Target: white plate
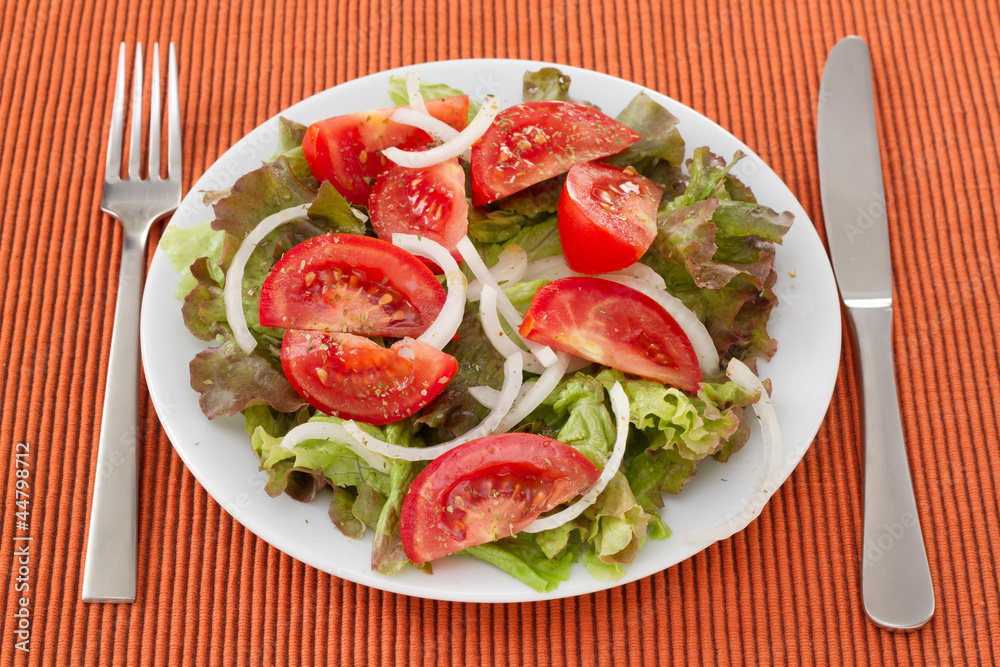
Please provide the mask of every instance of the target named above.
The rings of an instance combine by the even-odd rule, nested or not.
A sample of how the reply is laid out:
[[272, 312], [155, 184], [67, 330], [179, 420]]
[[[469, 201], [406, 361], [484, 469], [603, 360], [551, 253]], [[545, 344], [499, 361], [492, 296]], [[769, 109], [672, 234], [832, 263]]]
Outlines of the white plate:
[[[188, 363], [205, 345], [187, 332], [175, 293], [179, 277], [163, 252], [156, 252], [146, 281], [141, 320], [142, 355], [149, 391], [164, 429], [190, 471], [219, 504], [250, 531], [287, 554], [332, 575], [381, 589], [425, 598], [482, 602], [517, 602], [585, 594], [645, 577], [681, 562], [709, 545], [684, 541], [687, 530], [713, 527], [737, 512], [751, 492], [761, 464], [761, 442], [756, 430], [747, 446], [724, 466], [710, 460], [700, 463], [697, 475], [679, 495], [667, 497], [662, 515], [675, 534], [665, 541], [648, 541], [621, 581], [596, 581], [580, 563], [554, 593], [540, 594], [500, 571], [470, 557], [450, 557], [435, 563], [433, 576], [409, 567], [397, 575], [385, 576], [370, 570], [370, 538], [346, 539], [329, 521], [324, 499], [306, 505], [284, 496], [273, 500], [264, 493], [265, 475], [259, 471], [240, 417], [210, 421], [200, 412], [197, 395], [189, 385]], [[794, 214], [795, 221], [776, 257], [779, 303], [768, 329], [779, 342], [779, 353], [760, 370], [773, 381], [773, 400], [782, 429], [784, 453], [779, 480], [786, 479], [808, 448], [821, 423], [831, 397], [840, 359], [841, 329], [839, 301], [827, 256], [811, 222], [797, 200], [771, 169], [744, 144], [707, 118], [671, 99], [647, 89], [647, 94], [674, 112], [689, 150], [704, 144], [728, 160], [738, 149], [749, 155], [736, 169], [764, 205]], [[414, 70], [426, 81], [446, 83], [481, 101], [486, 94], [498, 94], [502, 107], [521, 101], [522, 75], [547, 63], [512, 60], [466, 60], [425, 64], [364, 77], [324, 91], [283, 111], [282, 115], [305, 124], [328, 116], [391, 105], [387, 90], [390, 74]], [[277, 116], [262, 124], [225, 153], [194, 185], [169, 224], [187, 227], [212, 219], [212, 212], [202, 204], [201, 191], [228, 188], [239, 176], [272, 156], [276, 148]], [[557, 66], [572, 77], [571, 95], [594, 102], [613, 117], [642, 87], [614, 77], [566, 66]]]

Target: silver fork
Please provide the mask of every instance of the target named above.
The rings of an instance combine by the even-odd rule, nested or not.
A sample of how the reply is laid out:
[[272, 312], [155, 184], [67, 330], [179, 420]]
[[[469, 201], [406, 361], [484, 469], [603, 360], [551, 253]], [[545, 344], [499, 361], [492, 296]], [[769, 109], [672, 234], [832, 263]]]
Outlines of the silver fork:
[[158, 43], [153, 48], [148, 149], [149, 178], [140, 178], [142, 150], [143, 64], [141, 43], [136, 46], [133, 73], [133, 89], [130, 115], [132, 120], [127, 178], [121, 179], [126, 84], [125, 69], [125, 43], [120, 44], [117, 74], [101, 209], [122, 223], [123, 241], [118, 288], [83, 577], [82, 597], [85, 602], [133, 602], [136, 596], [138, 475], [139, 357], [139, 315], [145, 246], [152, 224], [174, 211], [181, 201], [181, 140], [176, 57], [174, 45], [170, 43], [167, 70], [168, 161], [167, 179], [160, 177], [161, 111]]

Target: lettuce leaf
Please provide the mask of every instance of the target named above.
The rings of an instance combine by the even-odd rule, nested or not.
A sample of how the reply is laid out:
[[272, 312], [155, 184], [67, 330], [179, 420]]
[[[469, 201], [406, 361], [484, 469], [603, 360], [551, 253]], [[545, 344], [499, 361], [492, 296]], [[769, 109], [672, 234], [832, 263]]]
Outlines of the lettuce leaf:
[[[451, 87], [445, 84], [425, 82], [421, 80], [419, 88], [422, 97], [426, 100], [465, 95], [463, 91]], [[388, 92], [393, 104], [397, 106], [405, 106], [409, 104], [409, 99], [406, 89], [406, 80], [404, 76], [390, 75]], [[469, 119], [473, 118], [478, 112], [480, 105], [470, 97], [469, 104]]]
[[520, 533], [511, 537], [489, 543], [468, 548], [460, 552], [472, 556], [489, 563], [513, 576], [540, 592], [550, 592], [556, 589], [561, 582], [569, 578], [571, 565], [578, 559], [581, 545], [571, 543], [550, 559], [530, 534]]
[[[297, 243], [326, 232], [365, 233], [365, 225], [354, 216], [348, 203], [328, 182], [315, 189], [297, 171], [289, 155], [299, 149], [305, 127], [285, 121], [279, 126], [279, 150], [284, 150], [274, 160], [239, 178], [229, 191], [211, 194], [216, 218], [209, 224], [188, 229], [170, 228], [163, 246], [176, 266], [188, 266], [180, 289], [184, 291], [182, 313], [186, 326], [197, 338], [215, 344], [197, 355], [190, 365], [192, 387], [197, 391], [203, 412], [210, 418], [233, 415], [247, 407], [266, 404], [279, 410], [294, 411], [304, 404], [280, 370], [280, 343], [283, 330], [260, 327], [257, 301], [261, 285], [277, 259]], [[278, 211], [301, 204], [310, 204], [307, 216], [276, 229], [257, 246], [245, 265], [242, 288], [244, 317], [259, 346], [250, 354], [243, 353], [234, 343], [223, 300], [225, 274], [238, 247], [249, 232], [266, 217]]]
[[702, 383], [696, 397], [653, 381], [629, 377], [614, 369], [604, 369], [596, 377], [609, 389], [616, 382], [621, 383], [630, 401], [630, 422], [635, 428], [636, 437], [626, 454], [623, 468], [637, 502], [649, 512], [663, 506], [661, 492], [677, 493], [696, 472], [696, 463], [709, 456], [726, 458], [743, 446], [750, 432], [744, 421], [745, 409], [760, 397], [756, 392], [748, 392], [729, 380]]
[[[159, 242], [158, 247], [167, 253], [173, 266], [181, 275], [176, 294], [178, 298], [183, 298], [196, 286], [198, 279], [191, 275], [191, 265], [200, 259], [209, 259], [216, 260], [221, 257], [224, 233], [213, 229], [210, 221], [184, 230], [177, 225], [168, 225]], [[223, 283], [224, 273], [214, 260], [204, 267], [211, 275], [211, 282], [218, 285]]]
[[662, 208], [658, 216], [658, 235], [642, 260], [664, 276], [669, 290], [702, 319], [725, 361], [733, 356], [744, 359], [759, 355], [769, 359], [776, 350], [776, 342], [766, 332], [767, 319], [778, 301], [773, 289], [777, 277], [774, 267], [775, 249], [792, 223], [791, 213], [778, 213], [756, 202], [752, 192], [729, 172], [742, 156], [739, 152], [729, 164], [703, 147], [695, 150], [689, 166], [690, 181], [684, 193]]
[[535, 72], [527, 71], [523, 77], [522, 101], [547, 100], [567, 100], [571, 78], [556, 68], [546, 67]]
[[481, 421], [489, 411], [471, 397], [468, 390], [474, 386], [488, 386], [498, 389], [502, 386], [504, 358], [497, 352], [484, 333], [478, 315], [478, 304], [467, 303], [463, 319], [455, 338], [443, 350], [457, 359], [459, 370], [445, 388], [420, 414], [417, 422], [433, 429], [429, 444], [447, 440], [466, 432]]
[[683, 164], [685, 152], [685, 142], [677, 127], [678, 119], [667, 109], [643, 93], [638, 93], [615, 119], [641, 135], [642, 139], [603, 161], [619, 167], [633, 166], [638, 172], [662, 186], [665, 191], [663, 201], [668, 202], [684, 192], [688, 179], [681, 168]]
[[[601, 578], [618, 578], [625, 573], [621, 566], [632, 562], [649, 533], [650, 524], [654, 523], [656, 536], [664, 536], [670, 533], [658, 515], [653, 516], [637, 501], [627, 479], [620, 473], [616, 473], [595, 503], [581, 517], [559, 528], [539, 534], [538, 543], [550, 557], [569, 544], [571, 531], [578, 531], [582, 540], [597, 559], [588, 561]], [[600, 377], [577, 373], [554, 390], [535, 414], [547, 423], [555, 438], [577, 449], [597, 466], [603, 468], [616, 439], [614, 420], [607, 405], [605, 385]]]

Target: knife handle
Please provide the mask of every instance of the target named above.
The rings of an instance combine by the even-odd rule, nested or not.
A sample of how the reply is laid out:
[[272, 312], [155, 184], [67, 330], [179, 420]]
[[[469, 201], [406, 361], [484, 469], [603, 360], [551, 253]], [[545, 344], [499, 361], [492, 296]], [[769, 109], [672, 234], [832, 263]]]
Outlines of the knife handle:
[[934, 612], [935, 602], [932, 582], [917, 511], [900, 417], [891, 337], [892, 317], [891, 304], [874, 307], [848, 307], [861, 369], [863, 401], [864, 467], [864, 530], [862, 556], [862, 595], [865, 611], [874, 624], [884, 628], [899, 630], [915, 630], [927, 623]]

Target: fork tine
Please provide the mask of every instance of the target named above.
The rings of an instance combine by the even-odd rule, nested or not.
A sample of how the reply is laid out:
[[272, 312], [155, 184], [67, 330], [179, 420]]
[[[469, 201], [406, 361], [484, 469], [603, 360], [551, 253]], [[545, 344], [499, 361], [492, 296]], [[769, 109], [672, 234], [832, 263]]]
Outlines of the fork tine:
[[158, 43], [154, 43], [152, 59], [151, 96], [149, 133], [149, 150], [148, 177], [152, 180], [160, 180], [160, 174], [161, 114], [160, 87], [160, 75]]
[[129, 156], [129, 165], [128, 172], [129, 178], [138, 179], [141, 160], [142, 107], [143, 87], [143, 63], [141, 43], [137, 42], [133, 70], [133, 93], [130, 114], [132, 123]]
[[125, 43], [121, 42], [119, 52], [115, 91], [109, 133], [105, 180], [115, 180], [120, 177], [124, 128], [125, 69]]
[[174, 43], [170, 42], [168, 52], [168, 178], [180, 187], [182, 175], [181, 142], [180, 116], [177, 67], [176, 55]]

